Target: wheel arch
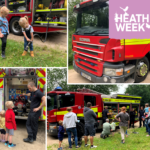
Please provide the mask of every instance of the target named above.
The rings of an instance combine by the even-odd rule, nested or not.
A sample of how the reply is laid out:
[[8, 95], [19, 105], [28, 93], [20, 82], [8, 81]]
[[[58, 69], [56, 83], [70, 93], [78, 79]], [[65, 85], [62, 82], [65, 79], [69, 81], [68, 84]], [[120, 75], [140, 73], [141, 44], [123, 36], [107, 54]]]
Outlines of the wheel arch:
[[[150, 50], [145, 56], [145, 58], [146, 56], [149, 62], [149, 65], [150, 63]], [[149, 71], [150, 69], [150, 65], [149, 66]]]

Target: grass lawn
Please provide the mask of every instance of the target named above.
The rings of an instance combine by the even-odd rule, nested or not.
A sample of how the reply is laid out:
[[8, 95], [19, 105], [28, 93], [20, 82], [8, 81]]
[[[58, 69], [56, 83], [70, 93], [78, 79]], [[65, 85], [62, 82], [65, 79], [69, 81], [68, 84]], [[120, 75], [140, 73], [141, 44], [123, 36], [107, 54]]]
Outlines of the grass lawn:
[[73, 66], [68, 66], [69, 71], [70, 70], [73, 69]]
[[4, 59], [2, 59], [0, 55], [0, 67], [37, 67], [66, 67], [67, 63], [67, 53], [64, 52], [59, 49], [58, 50], [56, 49], [48, 48], [47, 46], [41, 47], [34, 46], [34, 54], [35, 54], [34, 58], [31, 57], [29, 53], [25, 56], [22, 56], [22, 55], [24, 48], [24, 43], [22, 42], [17, 42], [13, 40], [8, 40], [7, 43], [6, 50], [6, 54], [5, 52], [6, 58]]
[[[128, 133], [129, 135], [126, 139], [125, 137], [125, 142], [123, 145], [121, 142], [121, 136], [117, 131], [112, 138], [112, 136], [111, 136], [105, 139], [99, 138], [94, 138], [94, 145], [95, 145], [98, 147], [93, 149], [96, 150], [149, 150], [150, 148], [150, 136], [148, 137], [146, 137], [147, 134], [145, 133], [146, 129], [144, 128], [135, 128], [135, 131], [139, 133], [137, 134], [133, 134], [133, 129], [128, 129]], [[78, 150], [90, 150], [90, 146], [86, 147], [84, 147], [84, 139], [81, 148], [78, 148]], [[48, 146], [48, 150], [57, 150], [58, 145], [51, 145], [53, 146]], [[64, 143], [63, 146], [63, 150], [68, 150], [68, 143]], [[75, 150], [76, 149], [74, 145], [72, 149], [73, 150]]]

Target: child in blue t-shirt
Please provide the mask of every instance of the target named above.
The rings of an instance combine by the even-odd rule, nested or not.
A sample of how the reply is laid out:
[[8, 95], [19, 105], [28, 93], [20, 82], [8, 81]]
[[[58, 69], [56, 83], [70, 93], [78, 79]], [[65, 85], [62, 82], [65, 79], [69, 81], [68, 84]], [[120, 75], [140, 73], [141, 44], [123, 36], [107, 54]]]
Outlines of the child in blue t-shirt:
[[0, 37], [2, 41], [2, 55], [1, 53], [2, 58], [5, 58], [5, 51], [7, 39], [7, 35], [9, 34], [8, 22], [6, 18], [9, 13], [9, 9], [5, 6], [3, 6], [0, 10]]
[[28, 42], [30, 42], [29, 46], [30, 48], [30, 56], [33, 57], [34, 57], [33, 48], [33, 31], [34, 33], [33, 27], [29, 24], [28, 19], [28, 17], [26, 16], [22, 17], [21, 17], [19, 21], [19, 25], [22, 27], [22, 31], [24, 36], [24, 51], [22, 55], [23, 56], [25, 56], [27, 54], [27, 50], [26, 47], [28, 46]]
[[62, 150], [61, 144], [63, 140], [64, 134], [65, 130], [64, 132], [63, 121], [61, 119], [59, 122], [59, 127], [58, 136], [59, 142], [59, 146], [58, 150]]

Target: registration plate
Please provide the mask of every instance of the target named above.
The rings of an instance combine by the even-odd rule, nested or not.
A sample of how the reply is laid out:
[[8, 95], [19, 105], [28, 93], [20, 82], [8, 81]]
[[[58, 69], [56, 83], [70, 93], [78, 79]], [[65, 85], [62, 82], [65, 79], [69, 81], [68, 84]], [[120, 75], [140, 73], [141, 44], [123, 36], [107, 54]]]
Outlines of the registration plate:
[[81, 72], [81, 75], [87, 79], [91, 81], [91, 77], [90, 76], [86, 74]]

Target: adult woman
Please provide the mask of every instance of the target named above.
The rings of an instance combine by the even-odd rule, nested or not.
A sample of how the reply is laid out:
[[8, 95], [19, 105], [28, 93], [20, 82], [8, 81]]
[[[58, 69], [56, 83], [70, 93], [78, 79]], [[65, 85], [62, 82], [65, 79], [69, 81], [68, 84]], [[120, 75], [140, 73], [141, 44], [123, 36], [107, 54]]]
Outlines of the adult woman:
[[122, 107], [121, 110], [121, 112], [117, 115], [116, 115], [115, 119], [121, 123], [119, 123], [121, 136], [122, 140], [122, 143], [125, 143], [125, 133], [127, 129], [127, 128], [129, 125], [129, 115], [126, 111], [126, 107]]

